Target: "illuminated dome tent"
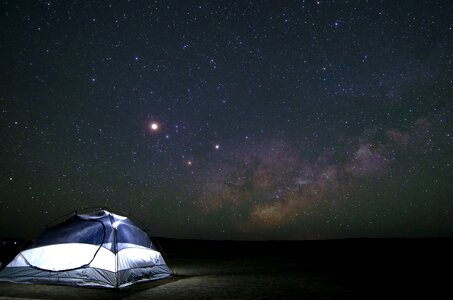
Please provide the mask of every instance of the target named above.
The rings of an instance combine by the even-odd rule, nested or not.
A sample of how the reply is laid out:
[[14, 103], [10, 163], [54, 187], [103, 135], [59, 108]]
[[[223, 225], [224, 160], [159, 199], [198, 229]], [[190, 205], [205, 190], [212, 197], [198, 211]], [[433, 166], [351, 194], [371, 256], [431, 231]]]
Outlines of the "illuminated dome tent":
[[167, 266], [161, 254], [154, 248], [148, 235], [128, 218], [103, 210], [84, 214], [77, 213], [65, 221], [48, 229], [40, 235], [32, 246], [18, 254], [0, 273], [0, 280], [27, 283], [64, 284], [81, 286], [118, 287], [124, 287], [135, 283], [160, 279], [170, 276], [171, 272]]

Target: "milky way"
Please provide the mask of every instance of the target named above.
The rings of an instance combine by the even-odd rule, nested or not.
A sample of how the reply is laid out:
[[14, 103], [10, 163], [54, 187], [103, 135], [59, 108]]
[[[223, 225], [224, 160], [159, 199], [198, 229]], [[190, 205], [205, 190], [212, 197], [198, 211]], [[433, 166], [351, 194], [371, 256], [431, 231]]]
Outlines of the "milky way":
[[[336, 227], [340, 224], [349, 227], [357, 217], [350, 215], [338, 224], [335, 219], [340, 215], [351, 213], [363, 206], [368, 206], [370, 216], [366, 218], [367, 222], [361, 221], [362, 231], [374, 226], [372, 219], [379, 214], [377, 210], [371, 208], [371, 204], [361, 199], [368, 189], [376, 189], [373, 193], [379, 195], [398, 188], [401, 184], [389, 181], [388, 177], [392, 178], [398, 167], [397, 156], [402, 156], [416, 158], [418, 153], [430, 152], [430, 139], [428, 134], [432, 125], [425, 117], [415, 121], [410, 132], [401, 132], [393, 128], [377, 130], [364, 130], [372, 133], [362, 134], [355, 138], [355, 145], [348, 147], [349, 151], [339, 154], [339, 149], [319, 153], [316, 158], [307, 159], [305, 145], [294, 145], [282, 140], [271, 140], [258, 143], [244, 143], [240, 146], [230, 147], [229, 151], [210, 160], [200, 162], [201, 166], [196, 171], [196, 184], [191, 183], [188, 188], [197, 187], [199, 192], [194, 198], [203, 215], [218, 214], [228, 216], [225, 221], [237, 232], [245, 233], [280, 228], [292, 223], [300, 223], [315, 216], [317, 223], [320, 219], [327, 224], [334, 222]], [[381, 211], [395, 213], [395, 205], [391, 203], [386, 207], [377, 209]], [[310, 228], [301, 235], [316, 238], [316, 233], [311, 233]], [[380, 135], [384, 136], [382, 140], [376, 139]], [[340, 141], [336, 141], [338, 146], [342, 146]]]
[[0, 54], [1, 84], [0, 107], [0, 236], [34, 237], [49, 221], [69, 212], [86, 207], [103, 206], [130, 213], [140, 219], [154, 234], [175, 237], [223, 239], [311, 239], [365, 237], [449, 236], [453, 234], [453, 127], [451, 122], [453, 97], [453, 4], [448, 1], [249, 1], [103, 2], [34, 1], [25, 3], [7, 2], [0, 4], [2, 12]]

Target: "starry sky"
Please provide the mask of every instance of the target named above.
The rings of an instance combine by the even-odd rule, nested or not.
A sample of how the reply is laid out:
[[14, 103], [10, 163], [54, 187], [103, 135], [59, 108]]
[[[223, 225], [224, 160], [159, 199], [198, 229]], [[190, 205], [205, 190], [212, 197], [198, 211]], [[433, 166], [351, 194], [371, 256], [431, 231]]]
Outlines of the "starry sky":
[[47, 223], [69, 212], [86, 207], [108, 207], [129, 213], [142, 221], [153, 234], [168, 237], [214, 239], [318, 239], [368, 237], [436, 237], [453, 235], [453, 1], [191, 1], [7, 1], [0, 3], [0, 208], [0, 236], [31, 238], [37, 235]]

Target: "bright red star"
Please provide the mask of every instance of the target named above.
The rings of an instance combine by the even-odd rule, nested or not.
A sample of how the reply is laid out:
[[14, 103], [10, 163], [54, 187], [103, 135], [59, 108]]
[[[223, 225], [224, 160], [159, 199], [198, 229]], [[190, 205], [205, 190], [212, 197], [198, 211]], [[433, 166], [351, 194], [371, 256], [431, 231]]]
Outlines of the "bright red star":
[[152, 122], [150, 125], [150, 129], [153, 131], [157, 131], [160, 127], [158, 123], [156, 122]]

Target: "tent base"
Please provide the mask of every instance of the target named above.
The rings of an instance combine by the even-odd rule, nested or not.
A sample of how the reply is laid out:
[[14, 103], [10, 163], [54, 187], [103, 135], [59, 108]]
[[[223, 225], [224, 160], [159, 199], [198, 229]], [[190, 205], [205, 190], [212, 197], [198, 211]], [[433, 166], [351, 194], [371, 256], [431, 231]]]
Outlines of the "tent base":
[[171, 272], [166, 265], [155, 265], [157, 266], [123, 270], [118, 272], [118, 284], [116, 284], [116, 278], [115, 273], [110, 271], [88, 267], [80, 268], [68, 271], [50, 271], [42, 270], [31, 267], [7, 267], [0, 272], [0, 281], [6, 281], [18, 283], [47, 284], [69, 285], [76, 286], [114, 288], [121, 288], [129, 286], [136, 283], [143, 282], [152, 281], [166, 278], [171, 276]]

